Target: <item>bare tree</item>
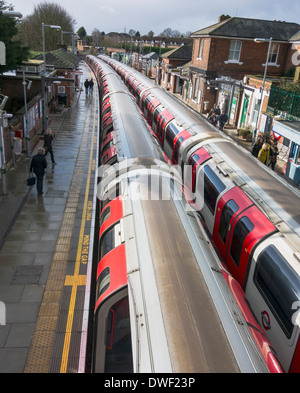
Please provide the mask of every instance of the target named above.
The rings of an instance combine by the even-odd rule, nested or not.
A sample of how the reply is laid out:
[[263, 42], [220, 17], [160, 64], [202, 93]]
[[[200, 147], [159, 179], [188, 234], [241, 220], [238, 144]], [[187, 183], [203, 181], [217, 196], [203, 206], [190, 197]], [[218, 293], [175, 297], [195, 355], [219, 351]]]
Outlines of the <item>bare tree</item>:
[[[70, 32], [74, 32], [75, 19], [60, 5], [55, 3], [46, 2], [36, 5], [32, 14], [27, 16], [23, 21], [20, 28], [22, 37], [24, 44], [34, 50], [41, 51], [42, 49], [42, 23], [49, 25], [56, 25], [61, 26], [61, 30]], [[46, 31], [45, 38], [46, 51], [56, 49], [58, 41], [60, 43], [60, 31], [50, 29]], [[71, 41], [71, 34], [67, 39], [67, 34], [63, 41]]]

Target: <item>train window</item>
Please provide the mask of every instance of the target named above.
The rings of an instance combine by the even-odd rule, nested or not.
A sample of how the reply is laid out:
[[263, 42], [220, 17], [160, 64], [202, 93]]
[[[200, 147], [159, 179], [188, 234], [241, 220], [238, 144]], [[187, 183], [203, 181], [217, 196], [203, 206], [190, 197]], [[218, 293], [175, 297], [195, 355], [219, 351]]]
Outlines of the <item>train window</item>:
[[166, 129], [166, 141], [169, 145], [172, 150], [173, 150], [173, 146], [174, 140], [176, 136], [179, 132], [178, 128], [171, 122], [169, 124]]
[[120, 190], [119, 192], [120, 186], [119, 188], [120, 183], [117, 183], [109, 193], [110, 194], [106, 195], [106, 198], [101, 201], [101, 207], [102, 209], [109, 203], [120, 195]]
[[231, 199], [225, 205], [222, 211], [219, 228], [219, 236], [223, 243], [224, 244], [226, 244], [229, 225], [231, 219], [234, 213], [238, 211], [239, 207], [235, 202], [235, 201]]
[[100, 244], [99, 251], [100, 249], [99, 256], [99, 260], [100, 260], [108, 253], [116, 247], [121, 244], [120, 237], [120, 225], [121, 224], [117, 223], [116, 224], [106, 231], [105, 231], [100, 240]]
[[114, 141], [112, 140], [110, 141], [103, 146], [101, 153], [101, 155], [105, 153], [105, 151], [106, 151], [111, 148], [114, 144]]
[[214, 216], [215, 207], [217, 200], [218, 197], [221, 192], [225, 190], [226, 186], [224, 184], [214, 172], [208, 165], [204, 165], [204, 200], [209, 209]]
[[249, 217], [244, 216], [237, 222], [234, 228], [231, 244], [230, 254], [236, 266], [239, 266], [244, 241], [247, 235], [254, 229], [254, 225], [253, 224], [248, 218]]
[[110, 284], [110, 269], [111, 268], [107, 267], [100, 273], [98, 280], [97, 281], [97, 290], [96, 288], [97, 299], [99, 299], [102, 294], [107, 290]]
[[158, 116], [161, 114], [162, 110], [160, 106], [158, 107], [154, 110], [152, 122], [152, 128], [155, 134], [157, 132], [158, 122]]
[[110, 206], [109, 206], [102, 212], [100, 220], [100, 228], [104, 222], [109, 218], [111, 211]]
[[256, 286], [273, 313], [276, 319], [282, 328], [287, 338], [291, 337], [294, 326], [293, 321], [293, 314], [296, 312], [292, 308], [293, 303], [299, 301], [300, 297], [300, 277], [274, 245], [270, 245], [262, 251], [258, 257], [254, 275], [254, 282]]

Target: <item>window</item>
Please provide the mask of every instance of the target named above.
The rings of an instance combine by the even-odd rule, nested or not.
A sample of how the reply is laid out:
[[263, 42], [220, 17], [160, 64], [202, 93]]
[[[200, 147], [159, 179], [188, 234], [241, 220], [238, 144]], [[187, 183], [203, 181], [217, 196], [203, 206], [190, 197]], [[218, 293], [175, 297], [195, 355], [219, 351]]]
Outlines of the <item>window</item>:
[[257, 261], [257, 265], [254, 274], [254, 282], [259, 291], [270, 308], [288, 339], [291, 337], [294, 326], [293, 321], [293, 315], [295, 311], [292, 308], [293, 303], [300, 300], [300, 277], [298, 275], [279, 251], [274, 245], [270, 245], [259, 254]]
[[166, 141], [172, 150], [173, 150], [173, 146], [174, 140], [176, 136], [179, 132], [178, 128], [172, 123], [171, 123], [167, 126], [166, 131]]
[[109, 205], [102, 213], [100, 221], [100, 228], [102, 225], [110, 216], [111, 210]]
[[277, 64], [277, 62], [279, 50], [280, 45], [275, 43], [272, 43], [270, 50], [268, 61], [268, 63], [275, 64]]
[[247, 235], [253, 230], [254, 226], [252, 222], [246, 217], [244, 216], [236, 223], [233, 234], [232, 239], [230, 253], [232, 258], [234, 262], [237, 267], [239, 266], [244, 241]]
[[218, 197], [221, 192], [225, 190], [226, 186], [224, 184], [214, 172], [208, 165], [204, 165], [204, 200], [209, 209], [214, 216], [215, 207], [217, 200]]
[[241, 41], [237, 41], [233, 40], [234, 41], [231, 41], [230, 47], [228, 60], [230, 61], [239, 62], [240, 58], [241, 49], [242, 45], [242, 43]]
[[239, 207], [235, 202], [235, 201], [231, 199], [225, 205], [222, 211], [220, 222], [219, 230], [219, 234], [221, 241], [222, 239], [223, 244], [226, 244], [229, 225], [231, 219], [234, 214], [238, 211]]
[[195, 78], [194, 83], [193, 96], [193, 100], [197, 101], [198, 100], [199, 84], [200, 80], [199, 78]]
[[198, 57], [201, 61], [202, 59], [203, 53], [203, 49], [204, 39], [200, 39], [200, 44]]
[[99, 299], [103, 293], [107, 290], [110, 284], [110, 269], [111, 268], [107, 267], [100, 273], [97, 283], [97, 299]]
[[114, 226], [107, 231], [105, 233], [102, 237], [100, 241], [100, 248], [99, 246], [100, 254], [99, 252], [100, 257], [99, 260], [101, 259], [108, 253], [115, 248], [115, 226]]

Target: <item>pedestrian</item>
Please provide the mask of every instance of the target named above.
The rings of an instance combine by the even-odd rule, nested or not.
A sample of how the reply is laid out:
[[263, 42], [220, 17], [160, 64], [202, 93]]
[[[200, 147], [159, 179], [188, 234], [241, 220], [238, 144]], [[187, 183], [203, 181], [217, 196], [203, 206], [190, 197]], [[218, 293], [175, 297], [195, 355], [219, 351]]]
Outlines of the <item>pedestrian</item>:
[[91, 95], [93, 93], [93, 89], [94, 83], [92, 77], [91, 80], [87, 83], [89, 83], [89, 91]]
[[270, 153], [270, 145], [268, 143], [264, 143], [262, 147], [259, 152], [258, 157], [257, 157], [263, 164], [268, 165], [269, 161]]
[[89, 82], [87, 78], [84, 83], [86, 95], [88, 95], [89, 89]]
[[45, 157], [47, 156], [48, 152], [50, 153], [51, 157], [52, 164], [56, 164], [55, 160], [54, 159], [54, 155], [52, 147], [52, 142], [54, 138], [54, 136], [51, 129], [49, 128], [48, 128], [45, 135], [44, 136], [44, 141]]
[[279, 153], [277, 145], [277, 142], [273, 142], [270, 149], [270, 161], [268, 165], [271, 165], [271, 169], [274, 171], [275, 170], [275, 166], [277, 161], [277, 156]]
[[228, 120], [228, 116], [226, 115], [224, 111], [222, 111], [222, 112], [218, 119], [219, 121], [219, 129], [222, 130], [223, 130], [224, 125], [226, 124]]
[[37, 180], [36, 185], [38, 194], [43, 194], [43, 180], [45, 172], [45, 168], [47, 168], [47, 162], [45, 156], [45, 149], [41, 147], [38, 150], [37, 154], [33, 156], [31, 161], [30, 168], [29, 172], [33, 172], [36, 176]]
[[217, 125], [217, 117], [215, 112], [213, 111], [215, 110], [211, 110], [211, 111], [208, 117], [208, 121], [215, 126]]
[[260, 150], [262, 147], [263, 143], [263, 139], [259, 136], [255, 141], [252, 147], [251, 153], [253, 153], [251, 154], [257, 158]]
[[217, 105], [214, 111], [217, 117], [218, 116], [219, 116], [221, 112], [220, 109], [219, 105]]

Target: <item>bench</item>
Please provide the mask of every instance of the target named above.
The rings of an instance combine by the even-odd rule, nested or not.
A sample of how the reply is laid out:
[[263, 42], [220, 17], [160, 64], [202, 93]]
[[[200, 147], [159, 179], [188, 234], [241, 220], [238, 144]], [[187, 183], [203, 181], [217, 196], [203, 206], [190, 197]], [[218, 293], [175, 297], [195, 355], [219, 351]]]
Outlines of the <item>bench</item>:
[[63, 109], [64, 107], [64, 104], [56, 102], [55, 101], [54, 108], [54, 113], [59, 112], [60, 114]]

